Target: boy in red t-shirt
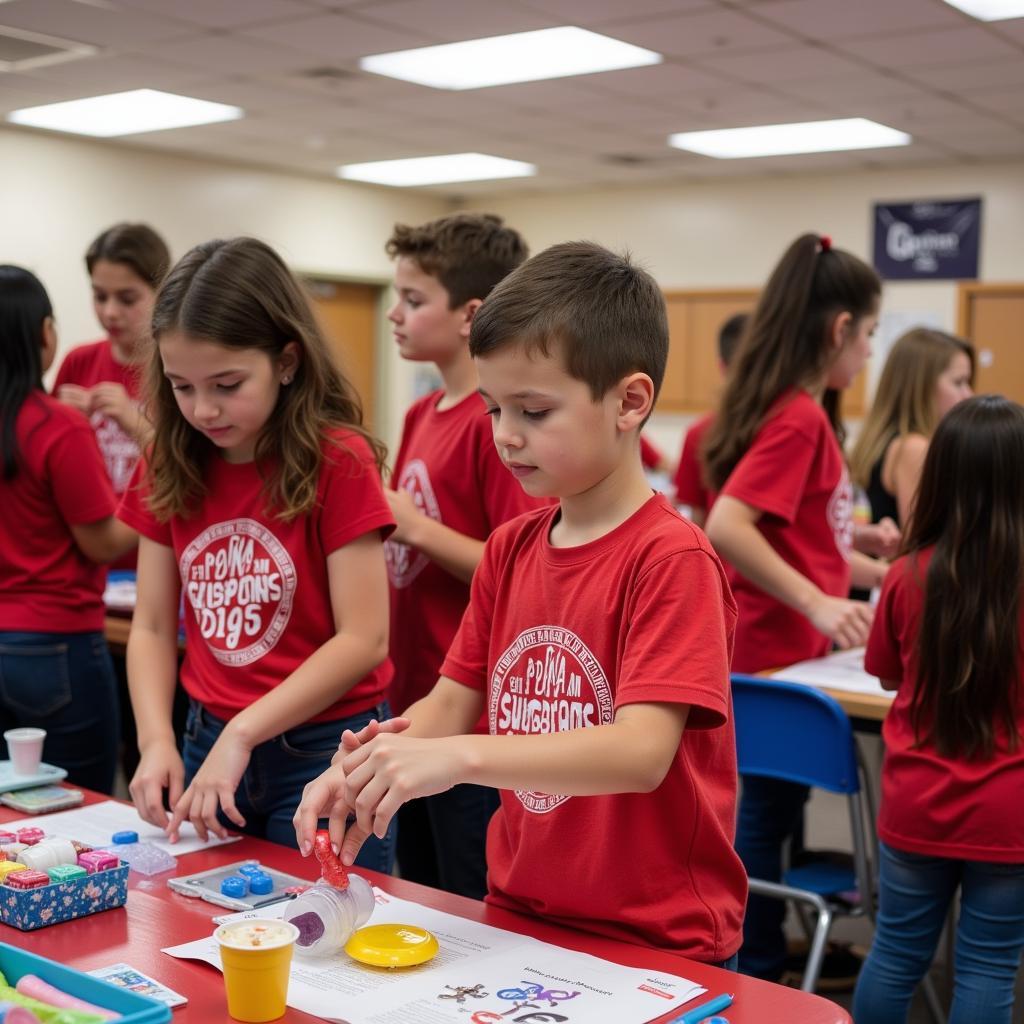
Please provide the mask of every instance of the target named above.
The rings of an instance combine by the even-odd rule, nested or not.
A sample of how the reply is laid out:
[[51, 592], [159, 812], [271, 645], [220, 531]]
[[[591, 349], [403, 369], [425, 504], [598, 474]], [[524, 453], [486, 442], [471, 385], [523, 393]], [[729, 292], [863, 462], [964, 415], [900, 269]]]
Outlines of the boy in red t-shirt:
[[[473, 316], [493, 287], [528, 256], [521, 236], [492, 215], [456, 214], [416, 227], [397, 224], [386, 250], [395, 260], [396, 301], [389, 314], [402, 358], [435, 364], [444, 385], [416, 401], [407, 414], [387, 496], [398, 527], [385, 546], [390, 582], [391, 609], [390, 654], [395, 670], [390, 696], [391, 707], [399, 713], [431, 691], [470, 598], [469, 584], [483, 552], [483, 542], [498, 525], [540, 504], [523, 492], [501, 463], [493, 443], [467, 341]], [[493, 788], [466, 784], [405, 806], [400, 817], [398, 857], [403, 877], [477, 899], [486, 893], [486, 826], [500, 799]]]
[[[557, 507], [540, 509], [494, 531], [473, 581], [471, 602], [435, 687], [400, 719], [345, 735], [333, 767], [308, 786], [294, 820], [301, 849], [308, 853], [319, 814], [329, 812], [332, 835], [349, 863], [365, 836], [383, 829], [402, 803], [467, 781], [500, 787], [502, 802], [488, 831], [488, 902], [607, 936], [729, 966], [739, 945], [747, 879], [733, 847], [737, 771], [728, 677], [736, 610], [719, 561], [702, 533], [646, 484], [638, 441], [664, 375], [668, 341], [665, 303], [652, 277], [598, 245], [580, 242], [556, 245], [518, 268], [496, 289], [475, 316], [470, 340], [498, 452], [528, 495], [559, 498]], [[486, 709], [490, 736], [471, 732]], [[352, 808], [357, 820], [343, 838], [345, 815]]]
[[[715, 495], [705, 484], [700, 452], [704, 437], [714, 418], [714, 411], [699, 418], [687, 429], [674, 479], [676, 503], [686, 507], [690, 519], [703, 529]], [[727, 370], [749, 319], [748, 313], [737, 313], [730, 317], [720, 328], [718, 338], [719, 365], [723, 375]]]

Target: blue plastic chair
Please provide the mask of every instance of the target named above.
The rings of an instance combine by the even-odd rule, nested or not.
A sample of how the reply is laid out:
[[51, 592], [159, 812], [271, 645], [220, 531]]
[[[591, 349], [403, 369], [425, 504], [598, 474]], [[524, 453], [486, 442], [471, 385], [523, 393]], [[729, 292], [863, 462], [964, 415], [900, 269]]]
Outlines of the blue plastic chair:
[[844, 710], [832, 696], [808, 686], [769, 678], [732, 675], [732, 690], [739, 772], [804, 784], [847, 796], [853, 845], [852, 861], [826, 853], [785, 870], [781, 883], [750, 878], [750, 892], [796, 903], [799, 908], [811, 908], [816, 918], [801, 988], [811, 993], [817, 984], [832, 922], [837, 915], [874, 917], [874, 886], [869, 849], [874, 849], [874, 814], [869, 812], [867, 829], [862, 791], [862, 767], [851, 724]]

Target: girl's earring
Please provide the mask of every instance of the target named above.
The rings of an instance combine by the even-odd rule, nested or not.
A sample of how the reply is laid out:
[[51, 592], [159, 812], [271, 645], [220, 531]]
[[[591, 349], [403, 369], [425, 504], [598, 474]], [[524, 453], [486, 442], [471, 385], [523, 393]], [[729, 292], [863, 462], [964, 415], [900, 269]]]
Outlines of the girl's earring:
[[286, 385], [290, 384], [291, 380], [291, 376], [285, 376], [281, 378], [281, 384]]

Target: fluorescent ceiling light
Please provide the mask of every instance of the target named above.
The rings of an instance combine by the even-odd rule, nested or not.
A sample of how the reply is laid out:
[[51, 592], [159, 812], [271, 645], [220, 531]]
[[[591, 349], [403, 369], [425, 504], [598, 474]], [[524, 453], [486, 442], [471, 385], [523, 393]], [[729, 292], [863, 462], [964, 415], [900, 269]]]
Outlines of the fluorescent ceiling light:
[[721, 159], [728, 159], [903, 146], [912, 142], [908, 134], [863, 118], [833, 120], [678, 133], [669, 137], [669, 144], [674, 147]]
[[7, 115], [7, 120], [17, 124], [100, 137], [120, 136], [234, 120], [244, 117], [244, 111], [237, 107], [148, 89], [130, 91], [50, 104], [13, 111]]
[[340, 166], [337, 170], [338, 176], [345, 179], [400, 187], [531, 176], [536, 173], [536, 165], [478, 153], [461, 153], [457, 154], [380, 161]]
[[368, 56], [359, 61], [363, 70], [435, 88], [461, 90], [594, 73], [661, 63], [663, 57], [655, 52], [577, 27], [565, 26]]
[[1024, 0], [945, 0], [945, 2], [971, 16], [984, 21], [992, 21], [1024, 17]]

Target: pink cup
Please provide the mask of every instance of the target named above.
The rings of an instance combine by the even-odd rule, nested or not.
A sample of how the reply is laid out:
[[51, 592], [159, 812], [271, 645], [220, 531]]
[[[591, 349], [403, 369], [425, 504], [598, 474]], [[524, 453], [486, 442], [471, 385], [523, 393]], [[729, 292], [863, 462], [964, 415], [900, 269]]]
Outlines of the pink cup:
[[10, 760], [15, 774], [25, 776], [38, 774], [46, 731], [38, 728], [16, 728], [7, 730], [3, 734], [8, 747]]

